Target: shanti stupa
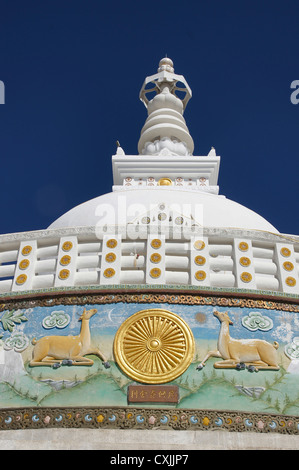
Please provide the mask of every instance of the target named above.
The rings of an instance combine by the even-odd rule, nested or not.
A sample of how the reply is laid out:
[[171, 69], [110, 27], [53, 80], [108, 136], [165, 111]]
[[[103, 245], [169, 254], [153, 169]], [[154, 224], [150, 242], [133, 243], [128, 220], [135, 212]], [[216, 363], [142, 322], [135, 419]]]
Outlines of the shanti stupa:
[[213, 146], [207, 156], [195, 156], [193, 140], [184, 118], [184, 111], [192, 94], [185, 77], [175, 74], [172, 59], [162, 58], [157, 73], [145, 79], [140, 94], [148, 115], [139, 135], [138, 155], [126, 155], [119, 143], [113, 159], [113, 191], [75, 207], [53, 222], [46, 230], [0, 235], [0, 330], [1, 336], [0, 393], [0, 430], [49, 429], [49, 437], [55, 428], [83, 429], [88, 440], [88, 428], [133, 432], [138, 429], [140, 445], [143, 430], [170, 433], [174, 431], [226, 431], [228, 447], [230, 432], [257, 432], [256, 445], [266, 436], [296, 435], [299, 431], [299, 236], [282, 234], [260, 215], [219, 193], [218, 178], [220, 159]]

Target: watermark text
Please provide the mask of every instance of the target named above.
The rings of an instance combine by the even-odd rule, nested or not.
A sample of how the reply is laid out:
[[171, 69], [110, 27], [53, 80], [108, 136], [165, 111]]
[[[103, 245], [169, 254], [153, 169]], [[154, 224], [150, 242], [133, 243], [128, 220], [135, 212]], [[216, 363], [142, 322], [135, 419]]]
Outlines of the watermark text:
[[294, 89], [290, 96], [291, 103], [295, 105], [299, 103], [299, 80], [293, 80], [290, 86], [291, 89]]
[[5, 89], [4, 82], [0, 80], [0, 104], [5, 104]]

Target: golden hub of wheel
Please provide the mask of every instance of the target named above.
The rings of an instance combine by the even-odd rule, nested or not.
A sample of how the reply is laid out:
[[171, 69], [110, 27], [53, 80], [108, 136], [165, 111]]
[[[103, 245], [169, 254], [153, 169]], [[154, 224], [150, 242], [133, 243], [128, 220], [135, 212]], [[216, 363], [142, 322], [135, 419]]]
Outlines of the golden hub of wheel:
[[114, 342], [114, 353], [116, 361], [121, 369], [131, 378], [136, 381], [144, 383], [166, 383], [173, 380], [184, 372], [188, 368], [192, 361], [195, 348], [193, 335], [189, 327], [181, 317], [169, 311], [162, 309], [152, 309], [140, 311], [136, 313], [123, 322], [116, 334]]

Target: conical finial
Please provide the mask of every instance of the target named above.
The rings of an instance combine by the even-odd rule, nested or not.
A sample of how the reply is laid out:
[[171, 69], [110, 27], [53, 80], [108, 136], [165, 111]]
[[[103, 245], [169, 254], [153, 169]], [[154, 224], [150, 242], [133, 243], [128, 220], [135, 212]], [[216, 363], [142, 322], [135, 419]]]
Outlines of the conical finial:
[[117, 150], [116, 154], [119, 155], [124, 155], [125, 153], [121, 146], [120, 145], [119, 141], [117, 139], [116, 143], [117, 147]]

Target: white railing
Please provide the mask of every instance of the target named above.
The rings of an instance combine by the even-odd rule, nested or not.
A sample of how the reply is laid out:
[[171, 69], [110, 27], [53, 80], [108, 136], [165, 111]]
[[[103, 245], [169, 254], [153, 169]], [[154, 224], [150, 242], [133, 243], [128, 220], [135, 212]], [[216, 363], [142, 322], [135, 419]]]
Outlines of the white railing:
[[299, 295], [299, 237], [233, 229], [206, 229], [196, 232], [191, 230], [179, 239], [171, 233], [148, 234], [144, 232], [135, 240], [129, 237], [125, 229], [108, 228], [106, 233], [98, 234], [94, 228], [83, 228], [76, 229], [61, 229], [5, 235], [0, 236], [0, 293], [64, 287], [127, 284], [190, 285], [202, 287], [215, 287], [277, 292]]

